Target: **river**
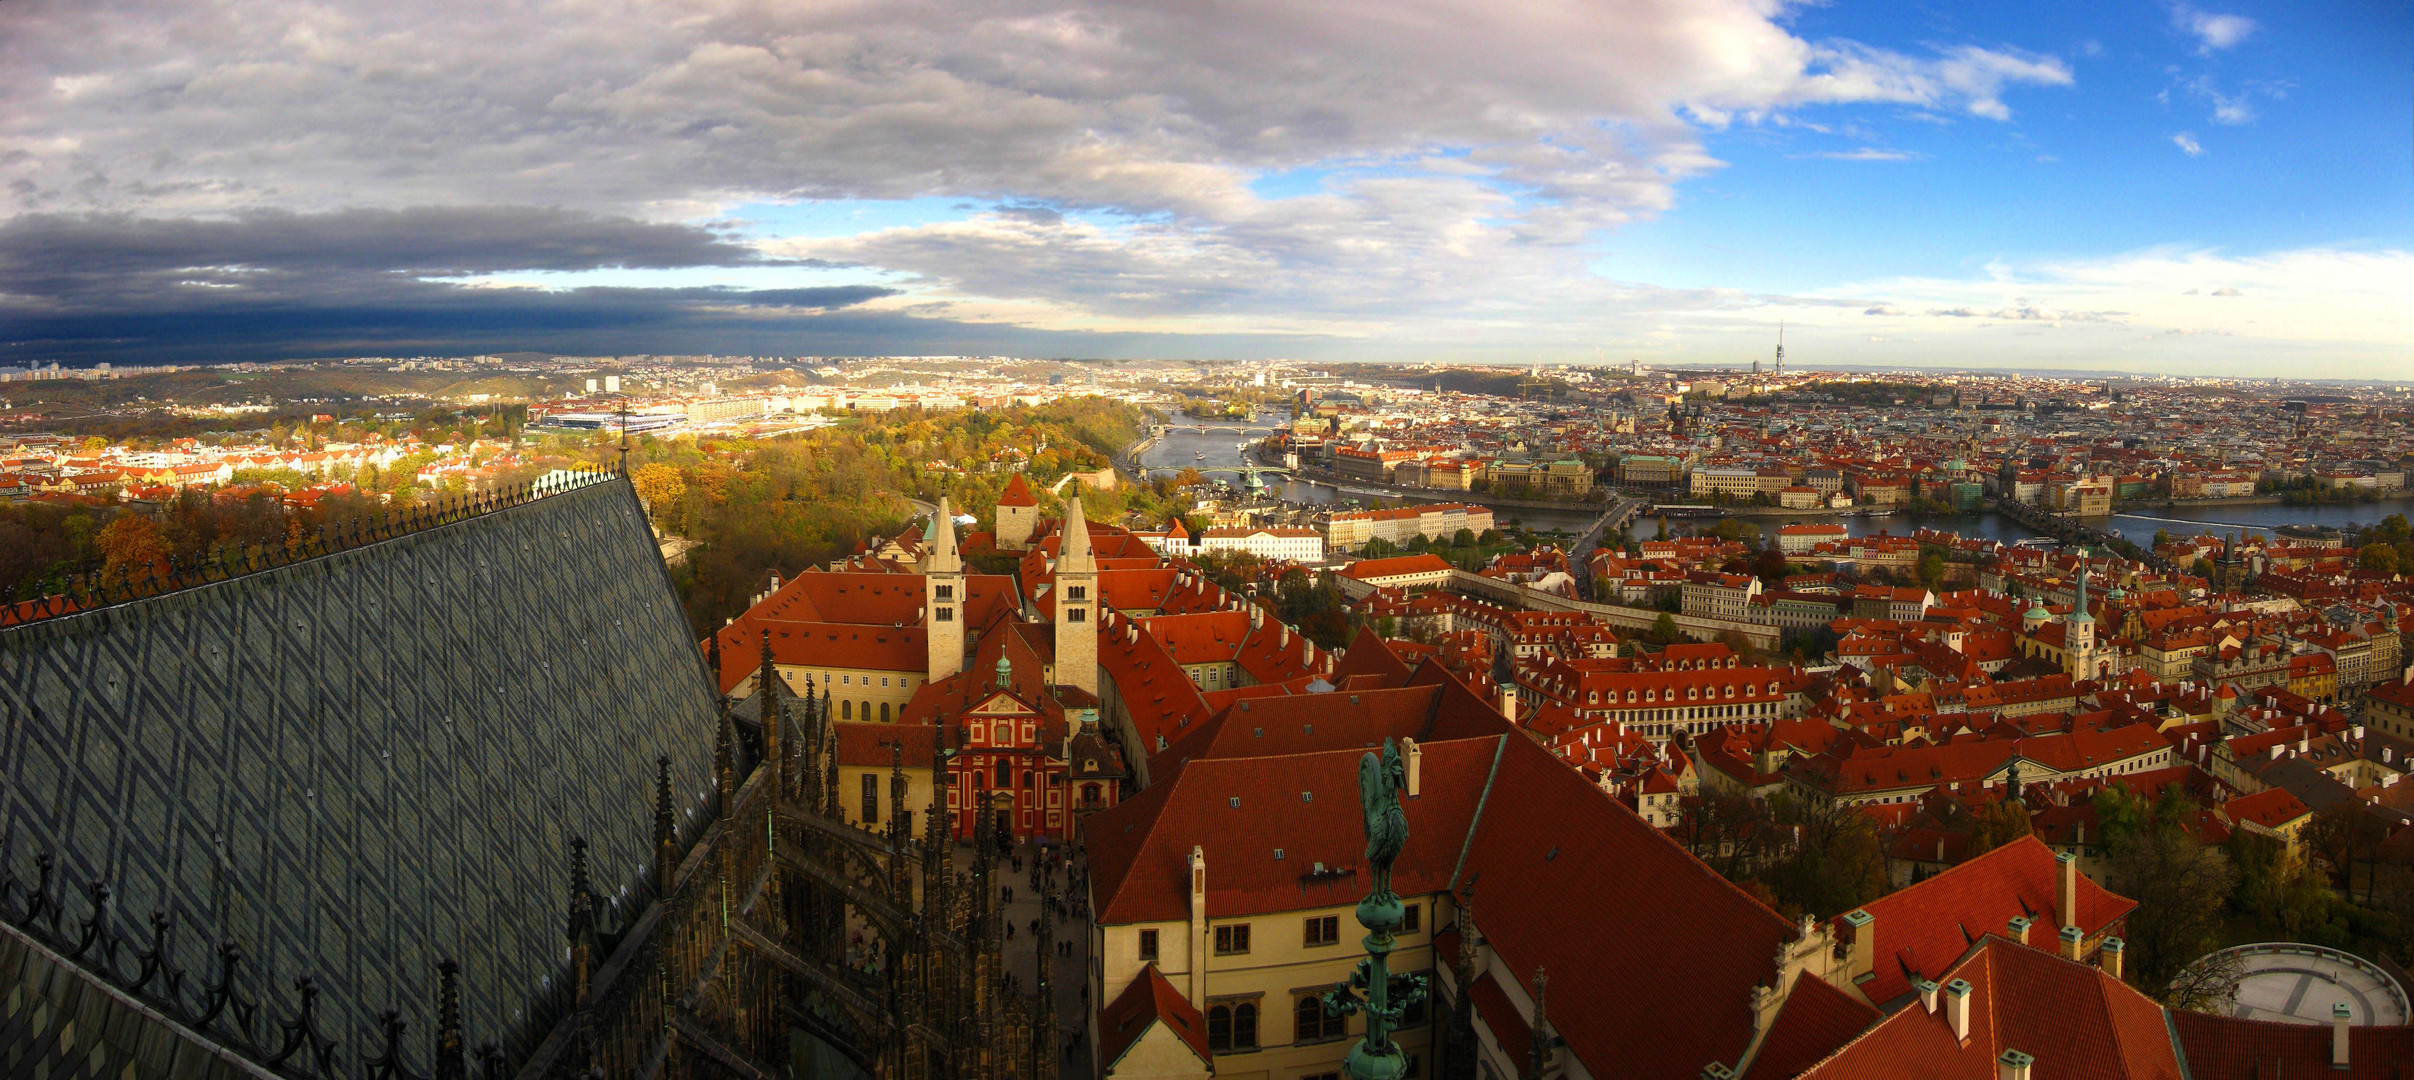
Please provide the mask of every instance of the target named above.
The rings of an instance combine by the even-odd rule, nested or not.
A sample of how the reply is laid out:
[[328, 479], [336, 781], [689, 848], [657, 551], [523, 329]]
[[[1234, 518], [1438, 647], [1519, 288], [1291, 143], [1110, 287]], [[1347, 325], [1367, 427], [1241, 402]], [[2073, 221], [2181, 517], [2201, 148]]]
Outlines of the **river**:
[[[2098, 523], [2134, 542], [2148, 546], [2158, 528], [2180, 537], [2210, 530], [2225, 534], [2241, 528], [2251, 534], [2266, 535], [2278, 527], [2291, 524], [2348, 527], [2372, 524], [2395, 512], [2414, 516], [2414, 495], [2359, 505], [2284, 506], [2280, 505], [2192, 506], [2183, 503], [2167, 511], [2157, 504]], [[1288, 424], [1289, 412], [1269, 407], [1248, 422], [1191, 420], [1169, 426], [1165, 436], [1138, 457], [1139, 462], [1153, 473], [1177, 471], [1184, 467], [1237, 469], [1244, 463], [1237, 443], [1258, 441]], [[2036, 536], [2034, 531], [1998, 514], [1984, 513], [1915, 518], [1900, 513], [1885, 517], [1755, 517], [1742, 519], [1772, 538], [1783, 524], [1842, 522], [1851, 536], [1891, 533], [1901, 535], [1925, 526], [2008, 543]], [[1377, 497], [1306, 480], [1267, 476], [1268, 489], [1292, 503], [1365, 502]], [[1591, 517], [1582, 513], [1508, 509], [1496, 512], [1500, 522], [1516, 521], [1538, 530], [1573, 533], [1590, 525]], [[1661, 519], [1646, 516], [1629, 525], [1625, 535], [1642, 540], [1656, 535]], [[1711, 519], [1672, 519], [1666, 524], [1672, 535], [1713, 524]], [[1211, 477], [1239, 483], [1238, 474], [1212, 472]]]

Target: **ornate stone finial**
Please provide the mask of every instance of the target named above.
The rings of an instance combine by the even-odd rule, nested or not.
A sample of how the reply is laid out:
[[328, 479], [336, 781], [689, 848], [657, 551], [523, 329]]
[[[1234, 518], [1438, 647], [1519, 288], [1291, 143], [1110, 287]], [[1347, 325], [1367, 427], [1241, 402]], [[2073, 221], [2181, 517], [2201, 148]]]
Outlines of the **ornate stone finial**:
[[1547, 1004], [1547, 971], [1538, 964], [1533, 979], [1534, 1020], [1532, 1025], [1526, 1076], [1530, 1080], [1542, 1080], [1549, 1058]]
[[572, 941], [582, 940], [592, 930], [593, 908], [587, 853], [589, 844], [581, 837], [573, 837], [569, 845], [571, 854], [570, 873], [570, 919], [568, 934]]
[[786, 762], [784, 752], [785, 707], [782, 686], [772, 655], [770, 630], [766, 629], [762, 632], [760, 664], [757, 679], [765, 761], [770, 764], [775, 790], [784, 790], [786, 779]]
[[717, 709], [716, 742], [715, 758], [718, 813], [724, 820], [734, 814], [736, 797], [736, 775], [734, 722], [727, 698], [722, 698]]
[[588, 996], [595, 932], [594, 896], [591, 888], [587, 855], [588, 845], [582, 836], [571, 839], [570, 898], [567, 936], [571, 944], [571, 982], [574, 993], [573, 1003], [583, 1003]]
[[723, 667], [720, 639], [720, 633], [716, 630], [707, 639], [707, 660], [708, 674], [712, 681], [712, 689], [717, 694], [722, 693]]
[[460, 965], [449, 956], [438, 964], [439, 994], [434, 1070], [435, 1080], [465, 1080], [466, 1068], [460, 1011], [458, 978]]
[[666, 755], [657, 758], [658, 775], [656, 780], [655, 843], [657, 858], [657, 888], [660, 895], [668, 895], [674, 880], [677, 866], [676, 823], [670, 776], [671, 759]]

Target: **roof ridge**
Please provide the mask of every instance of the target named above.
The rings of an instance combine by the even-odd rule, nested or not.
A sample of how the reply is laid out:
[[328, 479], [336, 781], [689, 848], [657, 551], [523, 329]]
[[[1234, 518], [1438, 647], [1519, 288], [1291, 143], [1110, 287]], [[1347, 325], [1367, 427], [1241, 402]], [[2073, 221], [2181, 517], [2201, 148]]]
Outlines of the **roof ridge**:
[[1462, 848], [1446, 883], [1446, 890], [1455, 897], [1458, 892], [1458, 884], [1475, 836], [1480, 828], [1493, 786], [1497, 779], [1501, 762], [1504, 756], [1508, 734], [1495, 735], [1496, 749], [1484, 786], [1462, 842]]

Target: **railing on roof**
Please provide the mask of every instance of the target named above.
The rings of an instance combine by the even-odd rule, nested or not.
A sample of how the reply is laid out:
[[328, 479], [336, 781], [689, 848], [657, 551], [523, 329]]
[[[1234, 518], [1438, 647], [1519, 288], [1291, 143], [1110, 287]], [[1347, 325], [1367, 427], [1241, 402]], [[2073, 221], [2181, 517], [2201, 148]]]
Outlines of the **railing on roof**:
[[349, 527], [322, 525], [315, 536], [301, 536], [279, 543], [220, 550], [187, 559], [167, 559], [138, 572], [110, 574], [98, 560], [44, 579], [33, 599], [18, 599], [14, 585], [0, 586], [0, 629], [99, 610], [242, 577], [359, 548], [521, 506], [549, 497], [615, 480], [621, 475], [617, 465], [603, 468], [558, 470], [534, 481], [446, 496], [370, 520], [356, 519]]

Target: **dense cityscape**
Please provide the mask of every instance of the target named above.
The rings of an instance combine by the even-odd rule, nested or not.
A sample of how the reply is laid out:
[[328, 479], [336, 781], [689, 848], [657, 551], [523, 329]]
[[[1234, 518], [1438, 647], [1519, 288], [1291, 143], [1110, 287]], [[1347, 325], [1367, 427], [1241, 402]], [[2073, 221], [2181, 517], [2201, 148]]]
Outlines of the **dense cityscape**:
[[[964, 1007], [947, 1045], [975, 1075], [1152, 1076], [1332, 1073], [1365, 1026], [1320, 997], [1363, 955], [1347, 946], [1370, 869], [1348, 806], [1368, 747], [1397, 769], [1409, 839], [1386, 875], [1402, 906], [1385, 953], [1397, 995], [1386, 1038], [1412, 1075], [1858, 1075], [2036, 1055], [2082, 1033], [2151, 1060], [2404, 1061], [2408, 1015], [2400, 958], [2414, 945], [2414, 575], [2405, 470], [2414, 464], [2414, 404], [2405, 385], [1788, 370], [1758, 370], [1143, 362], [1117, 365], [1006, 358], [457, 357], [15, 375], [0, 483], [9, 633], [44, 643], [88, 618], [143, 641], [146, 610], [487, 529], [577, 498], [642, 508], [644, 529], [601, 541], [624, 567], [660, 562], [684, 617], [638, 652], [691, 640], [709, 681], [673, 707], [719, 716], [716, 757], [663, 760], [652, 877], [615, 895], [569, 880], [574, 970], [605, 973], [731, 880], [700, 866], [786, 866], [746, 896], [762, 960], [707, 981], [933, 1025]], [[643, 1015], [591, 973], [517, 1030], [475, 1033], [543, 1070], [644, 1045]], [[889, 1074], [904, 1043], [821, 1019], [798, 1059]], [[67, 890], [13, 866], [5, 916], [37, 947]], [[52, 672], [20, 689], [30, 709], [105, 707]], [[730, 816], [769, 813], [772, 845], [742, 849]], [[742, 1059], [730, 1036], [682, 1027], [681, 1041]], [[932, 883], [948, 848], [971, 878]], [[872, 867], [840, 855], [866, 842], [890, 853]]]
[[2414, 457], [2414, 4], [2254, 0], [2024, 5], [1887, 0], [1265, 2], [574, 0], [6, 0], [0, 40], [0, 1080], [2409, 1080], [2414, 1077]]

